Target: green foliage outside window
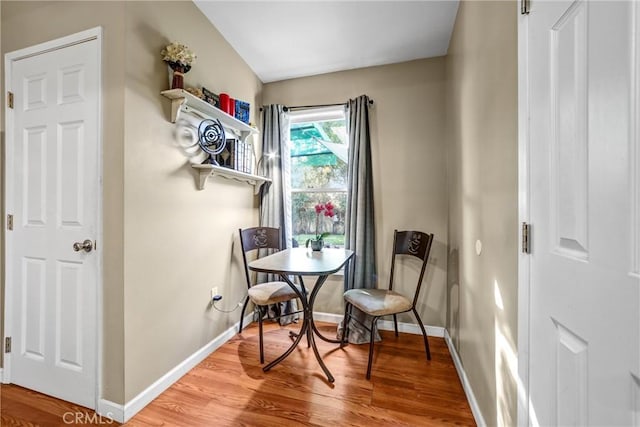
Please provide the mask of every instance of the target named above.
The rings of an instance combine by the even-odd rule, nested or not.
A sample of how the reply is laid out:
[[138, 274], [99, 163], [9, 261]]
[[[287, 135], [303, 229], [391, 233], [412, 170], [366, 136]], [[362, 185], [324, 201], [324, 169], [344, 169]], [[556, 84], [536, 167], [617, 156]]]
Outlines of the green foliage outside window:
[[[292, 217], [293, 237], [303, 247], [306, 241], [317, 233], [330, 233], [324, 243], [333, 246], [344, 246], [344, 230], [345, 224], [347, 163], [339, 157], [346, 158], [345, 120], [333, 120], [331, 121], [320, 121], [292, 124], [290, 136], [291, 143], [292, 209]], [[331, 218], [322, 216], [319, 226], [319, 230], [315, 230], [316, 220], [315, 205], [329, 201], [334, 205], [335, 216]]]

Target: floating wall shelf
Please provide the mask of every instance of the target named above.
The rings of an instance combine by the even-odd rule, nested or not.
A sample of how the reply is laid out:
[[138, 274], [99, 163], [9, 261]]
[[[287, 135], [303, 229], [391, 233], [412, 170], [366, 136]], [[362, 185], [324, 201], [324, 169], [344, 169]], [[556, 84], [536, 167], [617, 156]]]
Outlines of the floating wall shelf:
[[254, 194], [258, 194], [262, 185], [265, 183], [270, 183], [271, 179], [238, 171], [233, 169], [207, 164], [195, 164], [191, 166], [199, 172], [199, 189], [204, 190], [207, 178], [211, 176], [220, 176], [225, 178], [247, 183], [254, 186]]
[[197, 115], [205, 119], [219, 119], [226, 131], [231, 130], [238, 132], [241, 140], [246, 140], [247, 136], [258, 132], [256, 129], [224, 112], [214, 106], [182, 89], [173, 89], [162, 91], [161, 94], [171, 100], [172, 104], [170, 121], [174, 124], [177, 120], [181, 110]]
[[[225, 133], [232, 132], [244, 142], [249, 135], [259, 133], [256, 129], [224, 112], [214, 106], [182, 89], [173, 89], [160, 92], [162, 95], [171, 100], [172, 104], [170, 121], [174, 124], [177, 120], [181, 111], [197, 115], [203, 119], [218, 119], [225, 129]], [[237, 170], [209, 164], [195, 164], [191, 166], [198, 172], [198, 189], [204, 190], [207, 179], [211, 176], [220, 176], [225, 178], [247, 183], [254, 186], [254, 194], [258, 194], [262, 185], [266, 182], [272, 182], [267, 178], [243, 172]]]

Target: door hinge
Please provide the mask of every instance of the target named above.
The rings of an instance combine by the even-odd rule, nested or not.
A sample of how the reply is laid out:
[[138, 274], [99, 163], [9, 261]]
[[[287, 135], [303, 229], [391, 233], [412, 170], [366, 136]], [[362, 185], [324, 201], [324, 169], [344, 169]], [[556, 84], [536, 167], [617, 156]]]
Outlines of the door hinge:
[[521, 14], [524, 15], [528, 15], [530, 12], [530, 0], [520, 0], [521, 4]]
[[7, 94], [7, 100], [8, 108], [13, 109], [14, 107], [14, 95], [12, 92], [8, 91]]
[[11, 231], [12, 229], [13, 231], [13, 216], [12, 214], [8, 214], [7, 217], [7, 230]]
[[5, 340], [5, 353], [11, 353], [11, 344], [12, 340], [11, 337], [6, 337]]
[[529, 223], [523, 222], [522, 225], [522, 253], [530, 254], [530, 237], [531, 227]]

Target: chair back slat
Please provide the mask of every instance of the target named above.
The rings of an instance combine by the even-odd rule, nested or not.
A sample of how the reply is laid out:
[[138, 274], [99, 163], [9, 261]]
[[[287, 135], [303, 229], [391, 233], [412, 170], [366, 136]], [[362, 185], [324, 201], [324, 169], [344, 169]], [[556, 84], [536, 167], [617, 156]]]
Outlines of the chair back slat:
[[244, 252], [249, 252], [256, 249], [275, 249], [282, 250], [280, 231], [280, 228], [264, 227], [254, 227], [242, 230], [240, 230], [240, 234], [242, 246]]
[[246, 279], [248, 288], [251, 287], [251, 283], [250, 278], [247, 259], [247, 253], [259, 249], [273, 249], [278, 251], [282, 249], [280, 229], [271, 227], [254, 227], [242, 230], [244, 229], [239, 229], [240, 239]]
[[428, 234], [418, 231], [395, 231], [396, 237], [394, 247], [394, 253], [397, 254], [411, 255], [423, 260], [427, 257], [433, 235]]
[[393, 284], [395, 268], [396, 255], [405, 255], [417, 257], [422, 260], [422, 264], [420, 273], [416, 287], [413, 302], [413, 306], [415, 307], [422, 284], [423, 279], [429, 257], [434, 235], [412, 230], [406, 231], [402, 231], [394, 230], [394, 238], [392, 258], [389, 286], [389, 290], [393, 290]]

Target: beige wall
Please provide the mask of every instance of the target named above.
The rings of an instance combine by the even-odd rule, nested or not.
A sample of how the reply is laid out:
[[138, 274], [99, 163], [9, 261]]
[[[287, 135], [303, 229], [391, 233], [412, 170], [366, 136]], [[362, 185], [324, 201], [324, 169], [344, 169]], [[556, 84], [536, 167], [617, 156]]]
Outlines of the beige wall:
[[[448, 185], [449, 191], [449, 258], [447, 327], [453, 338], [487, 425], [516, 425], [516, 390], [517, 272], [518, 234], [517, 211], [517, 15], [515, 2], [469, 2], [460, 4], [446, 62], [447, 88]], [[482, 252], [478, 256], [475, 250], [476, 240], [482, 241]]]
[[175, 126], [168, 121], [171, 104], [158, 93], [168, 87], [167, 68], [162, 66], [159, 52], [170, 41], [182, 41], [198, 55], [197, 61], [185, 78], [186, 85], [202, 85], [217, 93], [223, 91], [251, 103], [254, 124], [256, 108], [260, 103], [262, 84], [244, 62], [192, 3], [154, 2], [126, 2], [126, 25], [127, 45], [124, 66], [126, 70], [125, 103], [125, 362], [126, 400], [130, 400], [164, 374], [239, 320], [240, 310], [227, 315], [214, 310], [209, 305], [211, 287], [217, 286], [224, 298], [220, 304], [224, 308], [233, 309], [246, 293], [236, 235], [238, 229], [257, 225], [257, 200], [250, 185], [220, 178], [209, 179], [203, 191], [197, 190], [195, 175], [189, 159], [174, 137]]
[[260, 104], [261, 82], [191, 2], [4, 2], [0, 3], [2, 14], [2, 54], [96, 26], [103, 26], [103, 82], [104, 252], [104, 341], [103, 398], [120, 404], [128, 401], [186, 358], [239, 320], [239, 310], [224, 315], [208, 306], [210, 288], [217, 285], [224, 298], [222, 306], [232, 308], [242, 297], [245, 287], [241, 274], [238, 247], [233, 241], [238, 228], [255, 225], [257, 221], [257, 201], [248, 185], [218, 178], [209, 181], [204, 191], [197, 191], [195, 175], [183, 150], [174, 136], [175, 126], [168, 121], [170, 104], [159, 92], [168, 88], [168, 72], [158, 52], [171, 41], [182, 41], [198, 54], [198, 62], [185, 77], [186, 83], [203, 85], [216, 92], [225, 91], [256, 106]]
[[[447, 256], [447, 198], [445, 176], [444, 91], [445, 87], [444, 58], [434, 58], [289, 80], [265, 84], [263, 100], [265, 104], [312, 105], [343, 102], [365, 93], [376, 102], [370, 111], [372, 144], [372, 158], [379, 281], [381, 286], [386, 286], [389, 278], [390, 258], [394, 229], [416, 229], [435, 233], [435, 239], [430, 266], [418, 305], [419, 312], [424, 323], [436, 326], [445, 326], [445, 296]], [[318, 296], [316, 310], [341, 314], [343, 309], [339, 279], [332, 279]], [[417, 274], [398, 277], [399, 290], [414, 289]], [[401, 321], [416, 322], [411, 315], [402, 315]]]

